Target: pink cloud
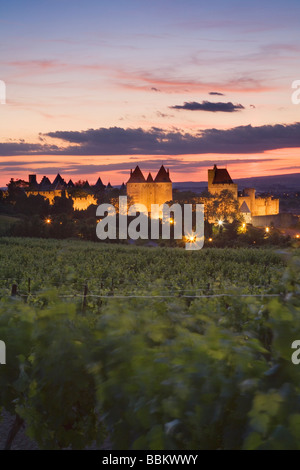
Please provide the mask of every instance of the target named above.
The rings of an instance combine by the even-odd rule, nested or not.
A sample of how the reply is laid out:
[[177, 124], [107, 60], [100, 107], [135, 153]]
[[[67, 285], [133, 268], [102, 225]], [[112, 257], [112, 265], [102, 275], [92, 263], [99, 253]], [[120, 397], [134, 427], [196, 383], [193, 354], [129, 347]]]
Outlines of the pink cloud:
[[64, 71], [74, 71], [105, 72], [110, 79], [115, 77], [115, 85], [127, 89], [138, 91], [153, 91], [153, 89], [158, 89], [162, 92], [169, 93], [187, 93], [210, 92], [213, 87], [224, 93], [229, 92], [242, 92], [246, 93], [259, 92], [267, 92], [276, 90], [278, 87], [267, 85], [261, 80], [255, 79], [249, 76], [240, 76], [231, 80], [208, 82], [198, 80], [180, 79], [169, 77], [156, 76], [152, 73], [147, 71], [137, 72], [128, 72], [119, 67], [112, 66], [108, 64], [78, 64], [56, 61], [58, 60], [21, 60], [3, 63], [6, 65], [22, 69], [22, 73], [33, 75], [39, 72], [55, 71], [59, 72]]
[[264, 84], [260, 81], [249, 77], [241, 77], [223, 82], [206, 82], [191, 80], [156, 77], [146, 72], [139, 74], [120, 72], [120, 77], [128, 81], [121, 84], [121, 86], [132, 90], [145, 91], [149, 91], [152, 87], [159, 88], [161, 92], [172, 93], [195, 93], [202, 92], [209, 93], [212, 88], [217, 88], [221, 93], [232, 92], [242, 92], [246, 93], [259, 92], [270, 92], [279, 88]]

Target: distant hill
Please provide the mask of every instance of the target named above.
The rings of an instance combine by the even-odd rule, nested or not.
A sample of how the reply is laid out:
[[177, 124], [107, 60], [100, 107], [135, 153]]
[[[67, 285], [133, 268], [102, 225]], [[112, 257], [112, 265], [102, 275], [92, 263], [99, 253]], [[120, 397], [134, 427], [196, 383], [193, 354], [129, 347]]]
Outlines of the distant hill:
[[[239, 189], [243, 189], [247, 187], [254, 187], [259, 192], [270, 192], [277, 193], [285, 191], [300, 191], [300, 172], [295, 174], [289, 174], [270, 176], [253, 177], [249, 178], [234, 179], [234, 183], [238, 184]], [[191, 191], [199, 193], [207, 188], [207, 181], [201, 181], [199, 182], [179, 182], [173, 183], [173, 188], [183, 191]], [[120, 188], [120, 184], [112, 187], [116, 188]], [[2, 190], [7, 190], [7, 187], [3, 187]]]
[[[295, 174], [290, 174], [270, 176], [253, 177], [249, 178], [234, 179], [234, 182], [238, 184], [239, 189], [243, 189], [247, 187], [253, 187], [259, 192], [268, 192], [279, 193], [285, 191], [300, 191], [300, 172]], [[192, 191], [198, 193], [202, 192], [207, 186], [207, 181], [203, 181], [201, 182], [183, 182], [173, 183], [173, 188], [177, 189], [181, 191]]]
[[199, 193], [205, 190], [206, 187], [207, 189], [207, 182], [176, 182], [178, 183], [173, 183], [173, 188], [182, 191], [192, 191], [196, 193]]
[[280, 175], [261, 177], [256, 177], [239, 179], [235, 180], [241, 189], [251, 186], [255, 188], [259, 191], [273, 191], [280, 192], [290, 190], [294, 191], [299, 190], [300, 192], [300, 173], [295, 174], [290, 174]]

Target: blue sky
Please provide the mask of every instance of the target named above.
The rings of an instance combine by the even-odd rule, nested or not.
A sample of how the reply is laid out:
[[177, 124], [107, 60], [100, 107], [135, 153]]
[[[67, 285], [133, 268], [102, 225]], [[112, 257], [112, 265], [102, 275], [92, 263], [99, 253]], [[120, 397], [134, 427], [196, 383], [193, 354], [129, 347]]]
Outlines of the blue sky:
[[[15, 170], [15, 176], [26, 174], [27, 168], [42, 172], [43, 167], [33, 164], [40, 150], [42, 155], [49, 151], [49, 162], [72, 173], [70, 162], [52, 156], [56, 153], [66, 153], [70, 142], [56, 139], [59, 132], [75, 131], [84, 133], [87, 129], [99, 129], [102, 137], [103, 130], [117, 127], [125, 130], [141, 129], [147, 133], [156, 127], [166, 133], [175, 132], [194, 137], [210, 129], [229, 130], [250, 125], [259, 129], [269, 125], [274, 126], [271, 139], [276, 135], [276, 124], [291, 125], [299, 120], [299, 108], [291, 103], [291, 83], [300, 77], [299, 65], [300, 47], [300, 2], [295, 0], [281, 1], [255, 1], [244, 3], [237, 1], [150, 1], [72, 1], [68, 0], [40, 1], [2, 0], [0, 6], [0, 80], [5, 81], [7, 88], [7, 104], [0, 107], [1, 131], [0, 150], [3, 178], [7, 178], [10, 158], [18, 154], [23, 159]], [[263, 155], [255, 154], [258, 164], [249, 166], [249, 172], [277, 174], [285, 166], [283, 160], [276, 165], [263, 161]], [[275, 150], [271, 144], [257, 147], [282, 153], [296, 172], [297, 146], [286, 152], [284, 137]], [[131, 155], [132, 148], [138, 148], [133, 140], [125, 151], [122, 160], [114, 158], [112, 145], [111, 167], [118, 183], [121, 177], [116, 170], [116, 160], [123, 164]], [[93, 151], [95, 161], [103, 166], [104, 156], [110, 172], [106, 142], [104, 151]], [[153, 156], [147, 146], [140, 152], [146, 168]], [[183, 165], [181, 172], [177, 162], [173, 169], [182, 180], [187, 167]], [[246, 161], [249, 148], [240, 151], [241, 166]], [[34, 150], [21, 152], [20, 142], [32, 145]], [[197, 103], [196, 111], [191, 111], [189, 103]], [[212, 148], [211, 162], [218, 156]], [[236, 112], [223, 112], [227, 105]], [[51, 145], [59, 147], [61, 151], [51, 151]], [[240, 177], [238, 163], [233, 170]], [[201, 178], [202, 167], [199, 163], [199, 172], [196, 177]], [[85, 160], [83, 166], [86, 173], [88, 166]], [[215, 107], [210, 103], [226, 103]], [[198, 160], [206, 158], [199, 153]], [[216, 91], [221, 95], [209, 95]], [[230, 153], [224, 159], [231, 160]], [[81, 161], [89, 156], [81, 155]], [[182, 156], [185, 163], [188, 157]]]

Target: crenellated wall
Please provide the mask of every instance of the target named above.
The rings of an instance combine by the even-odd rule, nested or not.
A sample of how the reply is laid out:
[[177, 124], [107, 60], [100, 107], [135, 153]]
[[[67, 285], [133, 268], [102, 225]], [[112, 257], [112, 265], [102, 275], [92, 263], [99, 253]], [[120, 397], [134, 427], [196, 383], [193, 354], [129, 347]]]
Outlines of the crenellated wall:
[[263, 198], [255, 198], [255, 192], [247, 196], [242, 196], [238, 197], [239, 206], [241, 207], [245, 201], [250, 210], [252, 216], [262, 216], [278, 214], [279, 212], [279, 199], [272, 199], [271, 197]]
[[278, 214], [279, 212], [279, 199], [273, 199], [270, 197], [266, 197], [268, 198], [256, 198], [255, 201], [255, 205], [252, 216], [264, 216]]
[[73, 197], [73, 202], [74, 202], [73, 206], [75, 210], [85, 210], [91, 205], [97, 205], [97, 198], [96, 198], [92, 195], [89, 194], [85, 197]]
[[[256, 190], [253, 188], [246, 188], [242, 191], [242, 195], [238, 196], [238, 185], [233, 183], [228, 172], [225, 168], [219, 170], [215, 164], [214, 168], [208, 170], [208, 191], [214, 195], [219, 195], [224, 190], [230, 191], [239, 202], [240, 209], [244, 202], [246, 203], [251, 214], [246, 217], [265, 216], [279, 213], [279, 199], [272, 199], [271, 197], [261, 198], [260, 197], [256, 198]], [[244, 213], [244, 217], [248, 212], [248, 211]]]
[[27, 196], [27, 197], [31, 195], [35, 196], [40, 195], [42, 196], [49, 201], [50, 205], [53, 205], [54, 203], [54, 198], [57, 197], [61, 197], [62, 193], [62, 190], [55, 190], [43, 191], [35, 190], [31, 190], [29, 191], [25, 191], [25, 193]]
[[[97, 199], [94, 195], [88, 194], [84, 197], [73, 197], [66, 190], [65, 192], [67, 197], [72, 197], [73, 200], [73, 206], [75, 210], [85, 210], [92, 204], [97, 204]], [[45, 191], [31, 190], [26, 192], [27, 197], [31, 195], [40, 195], [49, 200], [50, 205], [54, 205], [54, 197], [62, 197], [63, 190], [53, 190]]]

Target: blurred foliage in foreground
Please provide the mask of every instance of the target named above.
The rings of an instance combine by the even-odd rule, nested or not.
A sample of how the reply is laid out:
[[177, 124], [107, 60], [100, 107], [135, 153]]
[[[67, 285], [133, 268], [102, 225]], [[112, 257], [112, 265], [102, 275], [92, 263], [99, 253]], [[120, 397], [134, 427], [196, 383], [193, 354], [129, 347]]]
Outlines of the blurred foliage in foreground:
[[57, 289], [41, 294], [42, 302], [24, 304], [23, 300], [2, 298], [0, 305], [0, 337], [7, 344], [7, 364], [0, 367], [0, 403], [9, 411], [17, 414], [27, 422], [29, 435], [36, 440], [41, 448], [83, 448], [96, 440], [99, 445], [108, 434], [114, 449], [187, 449], [300, 449], [300, 367], [291, 362], [292, 342], [300, 338], [300, 262], [298, 257], [291, 257], [281, 279], [269, 291], [274, 297], [239, 297], [239, 289], [233, 289], [230, 296], [196, 299], [189, 302], [179, 297], [171, 299], [111, 299], [101, 306], [101, 311], [90, 306], [84, 315], [78, 306], [70, 302], [61, 302], [57, 296]]

